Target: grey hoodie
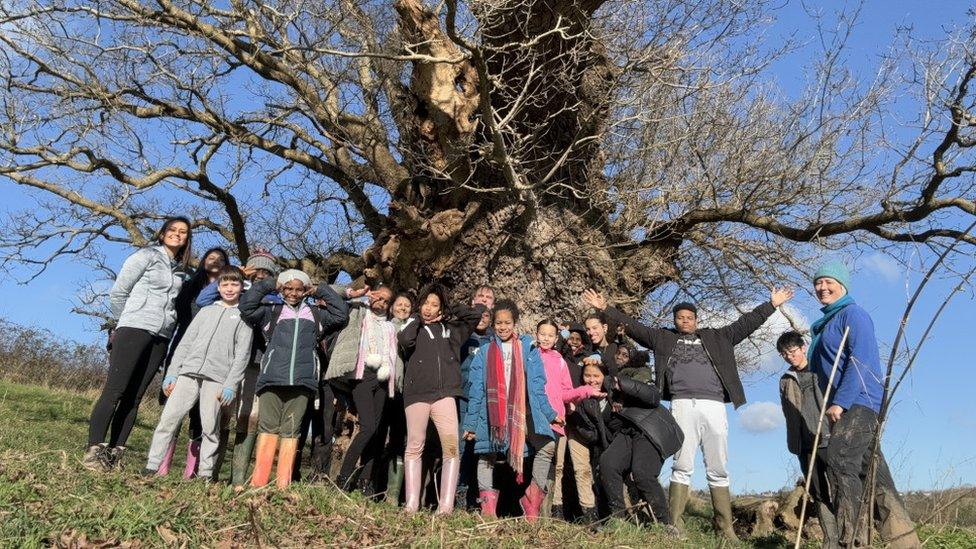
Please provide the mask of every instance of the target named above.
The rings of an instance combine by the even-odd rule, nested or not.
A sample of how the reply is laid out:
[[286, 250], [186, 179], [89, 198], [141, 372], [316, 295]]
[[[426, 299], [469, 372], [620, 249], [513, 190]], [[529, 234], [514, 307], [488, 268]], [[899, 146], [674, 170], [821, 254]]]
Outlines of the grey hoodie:
[[177, 272], [177, 265], [162, 246], [141, 248], [126, 259], [109, 294], [111, 314], [117, 321], [116, 327], [128, 327], [142, 329], [167, 338], [172, 335], [176, 322], [175, 299], [182, 286], [184, 274]]
[[178, 345], [166, 374], [167, 378], [185, 375], [204, 378], [220, 383], [236, 392], [250, 357], [250, 351], [254, 330], [242, 319], [237, 306], [228, 306], [220, 302], [205, 307], [194, 317]]

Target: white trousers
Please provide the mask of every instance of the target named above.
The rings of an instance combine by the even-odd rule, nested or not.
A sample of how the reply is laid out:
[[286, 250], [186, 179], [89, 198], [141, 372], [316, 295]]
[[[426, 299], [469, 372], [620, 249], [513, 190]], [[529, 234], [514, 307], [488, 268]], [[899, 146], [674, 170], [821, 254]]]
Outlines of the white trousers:
[[728, 423], [726, 407], [723, 402], [704, 399], [674, 399], [671, 404], [671, 412], [684, 434], [684, 441], [681, 448], [674, 456], [670, 481], [690, 486], [694, 468], [697, 451], [701, 447], [706, 468], [706, 478], [710, 487], [728, 487], [730, 483], [727, 468], [727, 455]]

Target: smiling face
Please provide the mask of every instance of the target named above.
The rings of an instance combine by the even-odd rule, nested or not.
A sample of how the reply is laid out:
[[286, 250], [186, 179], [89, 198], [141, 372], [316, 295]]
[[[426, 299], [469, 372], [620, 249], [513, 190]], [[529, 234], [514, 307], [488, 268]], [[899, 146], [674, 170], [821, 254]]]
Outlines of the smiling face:
[[481, 318], [475, 330], [479, 333], [484, 333], [491, 324], [492, 320], [490, 310], [485, 310], [482, 314]]
[[165, 246], [171, 253], [175, 254], [181, 247], [185, 245], [189, 237], [190, 232], [190, 228], [185, 222], [177, 220], [170, 222], [163, 232], [160, 238], [161, 244]]
[[602, 347], [605, 341], [606, 335], [609, 327], [598, 319], [594, 318], [590, 318], [585, 321], [585, 325], [588, 337], [593, 344], [598, 347]]
[[241, 294], [243, 286], [239, 281], [233, 280], [221, 280], [218, 285], [218, 291], [223, 301], [232, 304], [237, 302]]
[[585, 365], [583, 371], [583, 382], [584, 384], [592, 387], [597, 390], [602, 390], [602, 386], [604, 381], [604, 374], [598, 366], [594, 365]]
[[674, 314], [674, 321], [675, 327], [679, 333], [686, 334], [691, 334], [697, 332], [697, 318], [695, 313], [686, 309], [681, 309]]
[[574, 331], [569, 334], [567, 339], [567, 343], [574, 354], [579, 351], [583, 346], [583, 342], [582, 335], [578, 332]]
[[821, 277], [814, 282], [815, 294], [820, 303], [824, 305], [829, 305], [835, 302], [847, 294], [847, 289], [835, 279], [828, 277]]
[[431, 322], [441, 315], [442, 306], [441, 301], [438, 295], [434, 293], [430, 293], [425, 298], [421, 306], [421, 316], [424, 322]]
[[512, 312], [508, 310], [496, 310], [494, 316], [493, 327], [496, 335], [503, 341], [508, 341], [514, 335], [515, 323]]
[[392, 292], [389, 288], [383, 287], [371, 293], [372, 294], [369, 303], [370, 309], [373, 313], [380, 316], [388, 314], [389, 305], [392, 298]]
[[282, 286], [281, 293], [282, 299], [289, 305], [294, 307], [300, 303], [306, 291], [304, 284], [299, 280], [293, 279]]
[[558, 333], [556, 327], [550, 324], [544, 324], [539, 326], [536, 333], [536, 338], [540, 348], [546, 350], [550, 350], [554, 347], [558, 337]]
[[405, 296], [402, 295], [397, 297], [392, 306], [392, 313], [395, 318], [402, 320], [406, 320], [412, 314], [412, 302]]
[[202, 267], [212, 280], [217, 274], [226, 264], [223, 254], [217, 251], [212, 251], [203, 258]]

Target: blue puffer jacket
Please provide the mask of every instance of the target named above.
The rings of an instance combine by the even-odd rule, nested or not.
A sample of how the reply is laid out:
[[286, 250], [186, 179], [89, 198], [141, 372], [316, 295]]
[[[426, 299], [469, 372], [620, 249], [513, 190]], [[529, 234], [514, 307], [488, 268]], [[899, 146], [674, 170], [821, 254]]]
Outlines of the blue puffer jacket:
[[471, 364], [480, 347], [484, 344], [490, 342], [493, 331], [489, 328], [483, 336], [473, 332], [461, 349], [461, 357], [462, 361], [461, 366], [462, 396], [458, 399], [459, 415], [459, 425], [463, 425], [467, 412], [468, 403], [467, 396], [470, 390], [469, 372]]
[[[476, 437], [474, 452], [478, 454], [487, 454], [495, 451], [504, 452], [507, 448], [491, 448], [488, 423], [486, 377], [486, 363], [490, 341], [480, 347], [473, 355], [468, 376], [469, 390], [467, 394], [468, 406], [463, 425], [462, 431], [469, 431], [475, 433]], [[554, 438], [550, 423], [558, 416], [549, 403], [545, 390], [546, 379], [541, 356], [531, 337], [522, 334], [519, 338], [525, 351], [524, 358], [528, 397], [527, 402], [534, 432], [539, 435]], [[494, 340], [501, 344], [500, 340], [495, 336]]]

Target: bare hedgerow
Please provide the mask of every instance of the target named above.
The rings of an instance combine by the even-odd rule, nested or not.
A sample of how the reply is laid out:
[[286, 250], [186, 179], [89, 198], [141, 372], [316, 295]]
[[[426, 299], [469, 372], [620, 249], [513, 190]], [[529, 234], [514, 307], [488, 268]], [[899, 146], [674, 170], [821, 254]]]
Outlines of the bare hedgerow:
[[0, 318], [0, 378], [10, 381], [85, 392], [101, 389], [107, 373], [108, 355], [103, 346], [92, 344], [82, 344], [57, 335], [48, 330], [20, 325]]

